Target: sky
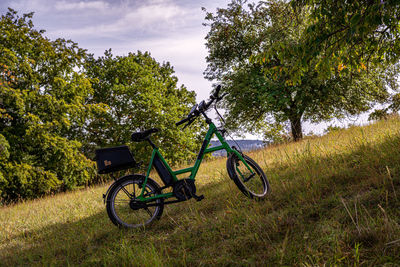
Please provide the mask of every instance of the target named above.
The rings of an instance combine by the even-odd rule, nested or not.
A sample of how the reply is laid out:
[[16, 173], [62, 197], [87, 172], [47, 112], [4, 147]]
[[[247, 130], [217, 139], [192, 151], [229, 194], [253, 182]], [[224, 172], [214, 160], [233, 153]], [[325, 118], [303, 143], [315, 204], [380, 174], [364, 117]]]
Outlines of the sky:
[[[103, 55], [105, 50], [112, 49], [113, 55], [126, 55], [130, 52], [147, 51], [159, 62], [170, 62], [173, 67], [180, 84], [184, 84], [188, 89], [196, 92], [198, 102], [207, 99], [212, 87], [212, 83], [204, 78], [203, 73], [207, 65], [206, 61], [207, 51], [204, 39], [209, 29], [203, 25], [205, 14], [201, 7], [205, 7], [208, 12], [215, 12], [217, 7], [225, 8], [230, 1], [225, 0], [94, 0], [0, 0], [0, 13], [4, 14], [9, 6], [21, 13], [35, 12], [33, 22], [36, 28], [46, 30], [45, 35], [52, 40], [59, 38], [70, 39], [78, 43], [80, 47], [97, 56]], [[330, 122], [316, 125], [305, 123], [303, 128], [306, 133], [312, 132], [320, 135]], [[333, 124], [343, 127], [349, 120], [337, 121]], [[359, 120], [349, 122], [365, 122], [367, 118], [355, 118]], [[258, 137], [250, 133], [245, 137], [254, 139]]]
[[103, 55], [105, 50], [111, 48], [114, 55], [126, 55], [130, 52], [147, 51], [159, 62], [169, 61], [174, 68], [180, 84], [184, 84], [188, 89], [196, 92], [198, 101], [207, 98], [211, 90], [211, 83], [203, 78], [203, 72], [206, 67], [205, 59], [207, 52], [204, 43], [208, 28], [202, 25], [206, 13], [200, 9], [204, 7], [210, 11], [215, 11], [217, 7], [226, 6], [229, 1], [204, 0], [206, 1], [162, 0], [136, 1], [122, 0], [96, 0], [92, 1], [74, 0], [0, 0], [0, 10], [3, 15], [9, 6], [21, 13], [35, 12], [33, 21], [36, 28], [46, 30], [45, 35], [51, 39], [61, 38], [70, 39], [78, 43], [80, 47], [97, 56]]

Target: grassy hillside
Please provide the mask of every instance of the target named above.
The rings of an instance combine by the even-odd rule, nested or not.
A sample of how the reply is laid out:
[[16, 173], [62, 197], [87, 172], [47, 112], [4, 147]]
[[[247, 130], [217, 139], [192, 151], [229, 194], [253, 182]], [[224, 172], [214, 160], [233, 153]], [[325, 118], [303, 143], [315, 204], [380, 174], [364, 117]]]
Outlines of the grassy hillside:
[[92, 265], [148, 266], [161, 265], [171, 266], [180, 265], [285, 265], [309, 266], [336, 265], [374, 266], [379, 265], [400, 266], [400, 118], [393, 118], [365, 127], [356, 127], [335, 132], [322, 137], [270, 148], [248, 154], [263, 167], [270, 180], [273, 191], [266, 201], [254, 202], [244, 197], [226, 174], [225, 159], [220, 158], [202, 165], [198, 177], [198, 192], [206, 196], [202, 202], [191, 201], [167, 206], [161, 219], [145, 230], [118, 230], [108, 219], [101, 197], [108, 186], [97, 187], [0, 208], [0, 265]]

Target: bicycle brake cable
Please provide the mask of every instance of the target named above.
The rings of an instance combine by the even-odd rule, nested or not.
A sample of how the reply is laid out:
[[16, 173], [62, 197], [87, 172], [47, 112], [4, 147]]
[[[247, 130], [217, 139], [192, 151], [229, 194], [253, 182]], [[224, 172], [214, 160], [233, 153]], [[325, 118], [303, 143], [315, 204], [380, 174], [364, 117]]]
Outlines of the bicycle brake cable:
[[214, 108], [216, 112], [222, 121], [223, 121], [224, 125], [225, 125], [226, 122], [225, 121], [221, 114], [219, 112], [216, 105], [218, 103], [215, 103]]
[[[239, 152], [243, 154], [241, 147], [239, 145], [234, 138], [230, 135], [228, 131], [224, 128], [224, 129], [227, 134], [236, 145], [237, 145]], [[225, 125], [226, 123], [224, 119], [220, 113], [219, 112], [217, 108], [217, 104], [216, 106], [217, 103], [215, 103], [214, 106], [214, 108], [216, 112]]]

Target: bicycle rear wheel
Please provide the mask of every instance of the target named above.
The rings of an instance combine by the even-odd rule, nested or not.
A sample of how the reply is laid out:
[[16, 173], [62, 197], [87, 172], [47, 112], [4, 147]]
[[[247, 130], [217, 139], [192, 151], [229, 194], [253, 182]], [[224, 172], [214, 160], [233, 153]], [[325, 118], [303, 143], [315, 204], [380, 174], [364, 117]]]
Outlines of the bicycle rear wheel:
[[[153, 203], [159, 204], [156, 206], [147, 207], [147, 205], [136, 200], [143, 188], [144, 177], [140, 175], [131, 175], [122, 178], [115, 183], [111, 189], [107, 197], [107, 212], [110, 219], [115, 225], [125, 228], [134, 228], [143, 227], [149, 224], [156, 219], [160, 218], [162, 214], [164, 206], [164, 202], [163, 199], [156, 199]], [[160, 188], [154, 180], [148, 178], [145, 187], [145, 197], [151, 197], [160, 194]]]
[[231, 154], [227, 161], [227, 170], [230, 177], [235, 183], [238, 187], [247, 197], [257, 199], [261, 199], [265, 197], [270, 190], [270, 186], [265, 174], [259, 165], [252, 159], [246, 155], [242, 155], [247, 164], [250, 168], [250, 170], [247, 168], [243, 161], [242, 162], [236, 154]]

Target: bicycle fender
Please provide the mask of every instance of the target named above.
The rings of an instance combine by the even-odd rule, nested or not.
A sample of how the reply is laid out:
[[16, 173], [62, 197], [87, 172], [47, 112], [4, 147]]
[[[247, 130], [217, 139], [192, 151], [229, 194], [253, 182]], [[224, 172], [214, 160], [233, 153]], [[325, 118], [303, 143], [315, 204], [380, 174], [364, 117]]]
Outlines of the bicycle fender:
[[226, 162], [226, 166], [229, 178], [232, 180], [233, 180], [232, 175], [233, 177], [233, 173], [230, 172], [230, 168], [227, 166], [230, 165], [230, 161], [234, 160], [232, 158], [234, 155], [234, 153], [231, 153], [228, 157], [227, 161]]

